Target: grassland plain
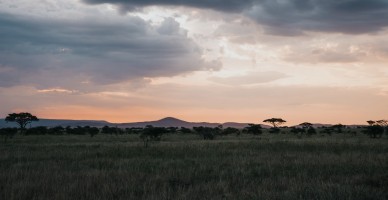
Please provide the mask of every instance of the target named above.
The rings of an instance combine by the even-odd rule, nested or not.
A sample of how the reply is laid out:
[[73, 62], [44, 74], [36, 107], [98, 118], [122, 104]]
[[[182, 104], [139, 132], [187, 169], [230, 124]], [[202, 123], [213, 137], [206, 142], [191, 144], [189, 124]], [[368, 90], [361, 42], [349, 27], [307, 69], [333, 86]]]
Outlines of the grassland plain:
[[94, 137], [69, 135], [57, 136], [17, 136], [8, 142], [0, 144], [0, 199], [8, 200], [19, 199], [48, 199], [52, 200], [83, 199], [97, 200], [102, 199], [350, 199], [388, 199], [388, 140], [385, 135], [383, 139], [370, 139], [363, 135], [352, 136], [348, 135], [316, 136], [298, 138], [293, 135], [284, 134], [276, 135], [264, 134], [258, 137], [245, 135], [220, 137], [212, 141], [204, 141], [194, 135], [166, 135], [161, 142], [151, 144], [150, 148], [145, 148], [137, 135], [125, 135], [113, 136], [100, 134]]

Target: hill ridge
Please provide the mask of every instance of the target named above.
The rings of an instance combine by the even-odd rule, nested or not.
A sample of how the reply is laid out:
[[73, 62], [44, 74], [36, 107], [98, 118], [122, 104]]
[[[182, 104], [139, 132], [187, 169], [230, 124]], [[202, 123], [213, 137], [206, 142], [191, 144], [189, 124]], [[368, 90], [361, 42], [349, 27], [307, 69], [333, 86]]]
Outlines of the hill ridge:
[[[97, 127], [110, 126], [115, 126], [120, 128], [143, 127], [150, 125], [157, 127], [157, 126], [162, 127], [183, 127], [190, 128], [198, 126], [211, 127], [215, 127], [221, 125], [225, 127], [242, 128], [248, 126], [248, 123], [228, 122], [223, 123], [201, 122], [190, 122], [174, 117], [165, 117], [158, 120], [151, 121], [133, 122], [117, 123], [113, 123], [103, 120], [82, 120], [60, 119], [41, 119], [36, 122], [32, 122], [28, 127], [46, 126], [49, 127], [62, 126], [64, 127], [69, 126], [73, 127], [80, 126], [93, 126]], [[0, 119], [0, 128], [7, 127], [17, 127], [17, 124], [11, 122], [7, 123], [4, 119]], [[267, 127], [267, 125], [262, 125], [263, 127]]]

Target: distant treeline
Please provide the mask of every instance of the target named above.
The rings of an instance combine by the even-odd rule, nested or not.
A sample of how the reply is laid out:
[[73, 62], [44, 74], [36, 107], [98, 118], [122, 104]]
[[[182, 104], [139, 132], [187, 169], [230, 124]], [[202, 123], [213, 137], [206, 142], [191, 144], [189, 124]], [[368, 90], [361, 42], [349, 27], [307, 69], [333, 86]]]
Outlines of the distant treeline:
[[264, 132], [271, 134], [294, 134], [300, 136], [310, 136], [316, 134], [323, 134], [327, 135], [336, 134], [350, 134], [355, 135], [359, 133], [367, 134], [372, 138], [378, 138], [382, 137], [384, 133], [388, 133], [388, 127], [374, 124], [370, 124], [369, 126], [362, 126], [354, 128], [339, 124], [328, 127], [323, 127], [315, 128], [309, 124], [300, 125], [292, 127], [275, 127], [268, 129], [264, 129], [258, 124], [249, 124], [246, 128], [240, 129], [230, 127], [224, 128], [220, 126], [214, 128], [208, 127], [193, 127], [192, 129], [183, 127], [159, 127], [147, 126], [143, 128], [122, 128], [106, 126], [100, 128], [88, 126], [69, 127], [71, 126], [64, 127], [60, 126], [52, 127], [48, 127], [42, 126], [30, 128], [23, 130], [16, 128], [4, 128], [0, 129], [0, 134], [7, 139], [18, 133], [25, 135], [89, 135], [92, 137], [99, 134], [117, 135], [130, 134], [136, 134], [141, 135], [142, 138], [155, 139], [160, 137], [165, 134], [196, 134], [200, 136], [204, 139], [214, 139], [219, 136], [223, 136], [233, 134], [237, 135], [244, 134], [260, 135]]

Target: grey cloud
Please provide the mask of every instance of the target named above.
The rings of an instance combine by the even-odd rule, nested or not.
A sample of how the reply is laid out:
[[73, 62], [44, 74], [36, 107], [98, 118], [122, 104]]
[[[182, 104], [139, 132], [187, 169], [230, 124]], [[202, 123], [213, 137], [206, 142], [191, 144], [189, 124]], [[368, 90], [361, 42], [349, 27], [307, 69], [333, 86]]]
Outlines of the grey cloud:
[[[147, 77], [153, 77], [172, 76], [199, 70], [206, 70], [221, 67], [217, 65], [213, 65], [202, 60], [202, 51], [192, 40], [188, 38], [185, 30], [181, 29], [180, 24], [173, 19], [166, 19], [159, 27], [154, 27], [138, 17], [126, 17], [126, 22], [110, 22], [81, 20], [77, 22], [45, 19], [36, 19], [6, 14], [0, 14], [0, 44], [0, 82], [0, 86], [7, 86], [19, 83], [48, 86], [65, 86], [62, 84], [79, 84], [84, 81], [88, 81], [98, 84], [109, 84]], [[8, 77], [12, 77], [12, 81], [6, 81]], [[4, 70], [8, 68], [13, 70]]]
[[206, 9], [210, 9], [228, 12], [240, 12], [252, 6], [255, 0], [244, 0], [243, 2], [240, 0], [194, 0], [144, 0], [82, 0], [85, 2], [91, 4], [95, 4], [110, 3], [118, 5], [123, 9], [130, 10], [135, 10], [145, 6], [159, 5], [168, 6], [186, 6], [202, 8]]
[[307, 45], [300, 47], [289, 47], [288, 51], [284, 53], [282, 58], [287, 61], [291, 62], [300, 63], [352, 63], [363, 62], [361, 61], [367, 57], [366, 53], [362, 51], [352, 51], [350, 45], [344, 44], [340, 44], [342, 45], [337, 45], [329, 48], [325, 47], [312, 47]]
[[184, 6], [202, 8], [231, 13], [240, 13], [252, 19], [266, 28], [266, 32], [270, 34], [293, 36], [303, 34], [304, 31], [312, 31], [337, 32], [351, 34], [358, 34], [374, 32], [378, 31], [388, 26], [388, 0], [382, 0], [319, 0], [249, 0], [245, 1], [229, 0], [224, 1], [210, 0], [164, 0], [160, 1], [152, 0], [84, 0], [84, 2], [91, 4], [111, 3], [117, 5], [123, 10], [129, 11], [147, 6], [155, 5], [168, 6]]
[[284, 34], [298, 34], [298, 30], [307, 31], [341, 32], [341, 33], [356, 34], [372, 32], [378, 31], [387, 26], [388, 26], [388, 21], [384, 19], [388, 18], [388, 1], [384, 0], [373, 0], [369, 1], [359, 0], [331, 0], [327, 1], [311, 0], [272, 1], [268, 0], [245, 12], [248, 16], [260, 23], [268, 26], [273, 33]]
[[186, 31], [182, 31], [182, 29], [180, 29], [180, 24], [172, 18], [167, 18], [169, 19], [164, 20], [160, 27], [156, 30], [161, 34], [168, 35], [178, 35], [183, 33], [185, 36], [187, 33]]

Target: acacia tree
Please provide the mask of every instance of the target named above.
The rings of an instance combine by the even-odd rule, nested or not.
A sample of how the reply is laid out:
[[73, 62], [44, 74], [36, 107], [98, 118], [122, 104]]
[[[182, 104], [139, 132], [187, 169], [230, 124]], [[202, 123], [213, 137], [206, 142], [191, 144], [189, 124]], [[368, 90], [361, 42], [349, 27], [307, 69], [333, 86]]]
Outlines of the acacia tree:
[[281, 125], [285, 123], [286, 121], [281, 118], [270, 118], [272, 119], [267, 119], [262, 122], [269, 123], [273, 126], [273, 128], [277, 128]]
[[243, 132], [250, 134], [257, 135], [262, 134], [262, 130], [261, 130], [262, 128], [260, 124], [248, 124], [248, 126], [243, 129]]
[[27, 125], [31, 123], [33, 121], [39, 121], [39, 119], [35, 116], [29, 113], [25, 112], [20, 112], [22, 113], [14, 113], [8, 114], [8, 115], [5, 119], [6, 122], [16, 122], [19, 126], [22, 131], [24, 131]]
[[333, 125], [332, 128], [338, 133], [342, 133], [342, 131], [345, 127], [346, 129], [346, 126], [341, 124], [335, 124], [337, 125]]
[[388, 127], [388, 121], [386, 120], [378, 120], [376, 121], [370, 120], [366, 122], [369, 124], [369, 125], [366, 130], [365, 130], [368, 135], [372, 138], [376, 138], [377, 136], [382, 137], [383, 133], [387, 131]]
[[367, 123], [371, 126], [375, 124], [376, 122], [372, 120], [368, 120]]
[[377, 123], [377, 124], [381, 126], [388, 126], [388, 121], [386, 120], [379, 120], [375, 122]]
[[307, 134], [309, 135], [316, 134], [316, 132], [315, 128], [314, 128], [312, 123], [306, 122], [299, 124], [299, 126], [303, 126], [302, 127]]
[[378, 120], [376, 121], [371, 120], [367, 121], [368, 124], [372, 126], [372, 125], [387, 126], [388, 126], [388, 120]]
[[305, 122], [298, 125], [301, 126], [306, 129], [313, 127], [313, 124], [308, 122]]

